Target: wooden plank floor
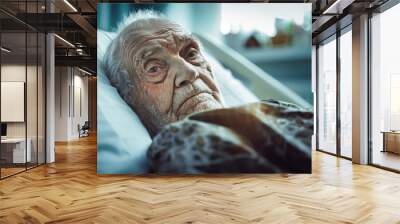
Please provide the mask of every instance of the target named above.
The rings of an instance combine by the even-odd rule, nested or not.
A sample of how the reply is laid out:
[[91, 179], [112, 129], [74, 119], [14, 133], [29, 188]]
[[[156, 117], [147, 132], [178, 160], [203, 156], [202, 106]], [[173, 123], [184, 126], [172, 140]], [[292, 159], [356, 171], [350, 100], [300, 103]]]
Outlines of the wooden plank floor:
[[368, 166], [352, 165], [351, 162], [318, 152], [313, 152], [313, 175], [243, 175], [188, 177], [160, 177], [110, 176], [101, 176], [96, 174], [96, 139], [91, 137], [67, 144], [57, 144], [56, 151], [57, 163], [40, 167], [7, 179], [0, 181], [0, 223], [173, 223], [382, 223], [400, 223], [400, 175]]

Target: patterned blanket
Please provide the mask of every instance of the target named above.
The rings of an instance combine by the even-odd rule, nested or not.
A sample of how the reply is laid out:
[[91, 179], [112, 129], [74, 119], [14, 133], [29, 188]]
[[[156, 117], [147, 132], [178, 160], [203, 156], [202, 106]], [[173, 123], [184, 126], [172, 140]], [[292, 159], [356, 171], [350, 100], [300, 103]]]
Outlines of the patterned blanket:
[[148, 152], [148, 159], [151, 168], [150, 172], [169, 174], [227, 173], [311, 173], [311, 138], [313, 131], [313, 113], [300, 108], [292, 104], [275, 101], [249, 104], [241, 107], [219, 109], [193, 114], [181, 121], [170, 124], [155, 136]]

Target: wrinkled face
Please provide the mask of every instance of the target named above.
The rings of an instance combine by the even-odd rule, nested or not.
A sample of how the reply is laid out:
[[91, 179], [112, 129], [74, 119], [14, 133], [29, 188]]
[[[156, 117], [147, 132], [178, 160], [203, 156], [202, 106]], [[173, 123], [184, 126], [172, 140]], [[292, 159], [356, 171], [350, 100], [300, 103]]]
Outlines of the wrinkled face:
[[222, 103], [220, 94], [209, 65], [203, 56], [198, 42], [190, 35], [182, 31], [180, 26], [164, 20], [159, 20], [149, 25], [142, 26], [139, 31], [135, 31], [132, 57], [132, 72], [135, 78], [133, 86], [134, 100], [134, 109], [139, 115], [142, 121], [152, 134], [156, 133], [166, 124], [182, 119], [191, 113], [209, 109], [222, 108]]

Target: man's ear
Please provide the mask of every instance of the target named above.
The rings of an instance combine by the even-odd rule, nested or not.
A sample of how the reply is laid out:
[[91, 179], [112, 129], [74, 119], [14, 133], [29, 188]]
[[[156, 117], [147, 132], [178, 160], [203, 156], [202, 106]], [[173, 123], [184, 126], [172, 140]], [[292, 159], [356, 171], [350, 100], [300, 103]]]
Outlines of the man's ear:
[[119, 78], [118, 83], [119, 81], [118, 86], [119, 86], [118, 90], [123, 99], [129, 104], [132, 102], [133, 93], [132, 91], [134, 87], [129, 75], [128, 71], [125, 69], [121, 69], [118, 74]]
[[110, 81], [111, 85], [115, 87], [120, 95], [124, 101], [130, 104], [132, 97], [131, 95], [133, 86], [129, 76], [129, 74], [127, 70], [122, 68], [122, 63], [113, 61], [115, 62], [105, 70], [105, 72]]

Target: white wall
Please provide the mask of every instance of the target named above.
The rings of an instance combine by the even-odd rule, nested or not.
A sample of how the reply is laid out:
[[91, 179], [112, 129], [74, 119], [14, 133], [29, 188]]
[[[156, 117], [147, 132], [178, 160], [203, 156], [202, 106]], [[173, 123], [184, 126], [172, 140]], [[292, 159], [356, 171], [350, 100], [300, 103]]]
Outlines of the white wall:
[[[36, 66], [29, 66], [14, 64], [6, 64], [1, 66], [1, 82], [22, 82], [26, 83], [26, 74], [28, 77], [28, 83], [31, 88], [27, 88], [27, 107], [31, 107], [27, 109], [28, 131], [28, 137], [30, 137], [29, 134], [34, 132], [36, 136], [36, 122], [37, 118], [36, 111], [37, 104], [36, 81], [32, 76], [36, 76]], [[25, 122], [7, 122], [7, 133], [8, 137], [25, 137]], [[7, 110], [7, 108], [1, 108], [1, 110]], [[39, 105], [40, 108], [43, 105]], [[5, 95], [1, 97], [6, 97]]]
[[72, 138], [79, 138], [78, 125], [83, 125], [85, 121], [88, 121], [88, 77], [82, 77], [80, 72], [77, 76], [75, 72], [74, 79], [74, 90], [72, 98], [74, 99], [74, 106], [71, 111], [72, 111], [71, 128], [72, 126], [71, 133]]
[[[26, 69], [25, 64], [23, 65], [13, 64], [10, 64], [6, 65], [2, 65], [1, 68], [1, 81], [12, 81], [25, 82]], [[25, 123], [23, 122], [9, 122], [11, 123], [7, 123], [7, 136], [10, 137], [24, 137], [25, 135]], [[6, 108], [1, 108], [1, 110], [6, 110]], [[28, 67], [28, 71], [32, 68]]]
[[7, 82], [1, 81], [1, 109], [2, 107], [1, 114], [1, 122], [24, 122], [24, 118], [25, 86], [25, 82]]
[[69, 96], [68, 96], [70, 80], [69, 72], [69, 68], [65, 67], [56, 67], [55, 70], [55, 141], [67, 141], [69, 137], [68, 134], [69, 124], [68, 126], [69, 108]]
[[88, 119], [88, 78], [84, 76], [79, 70], [71, 67], [56, 67], [56, 76], [55, 107], [55, 122], [56, 126], [55, 137], [55, 141], [67, 141], [79, 138], [78, 125], [83, 125]]

